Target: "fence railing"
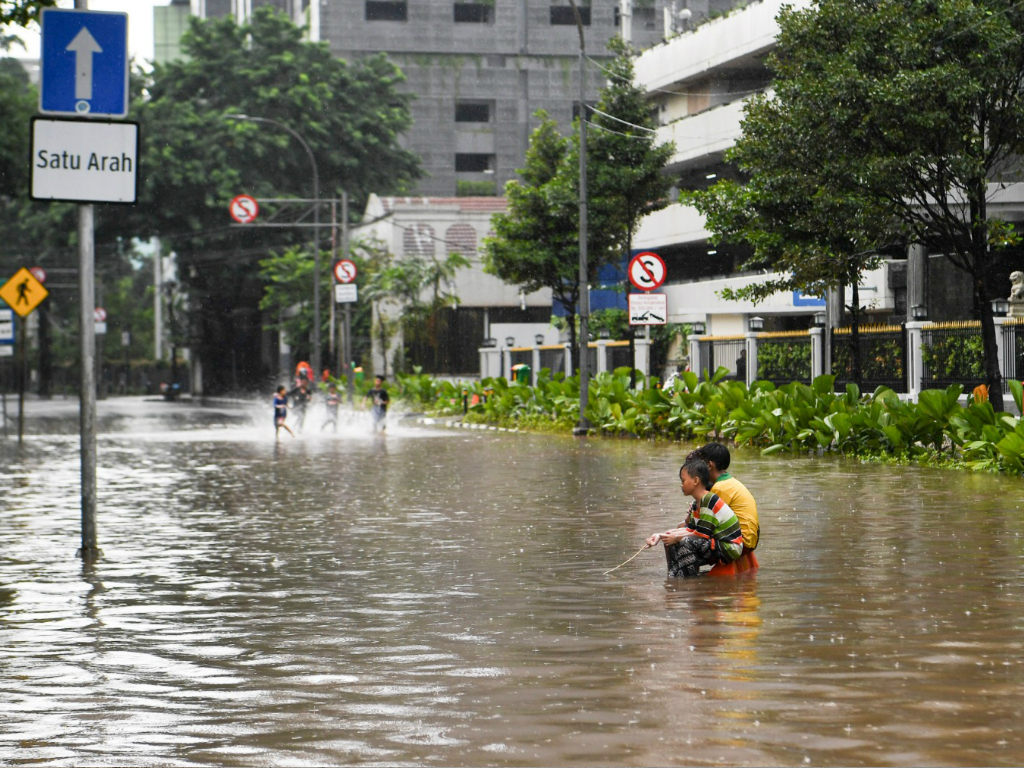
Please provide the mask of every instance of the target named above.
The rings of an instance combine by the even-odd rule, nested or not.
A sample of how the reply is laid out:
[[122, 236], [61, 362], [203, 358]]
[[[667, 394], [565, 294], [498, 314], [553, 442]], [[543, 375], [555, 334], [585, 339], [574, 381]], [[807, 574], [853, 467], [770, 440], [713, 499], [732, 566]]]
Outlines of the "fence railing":
[[[865, 325], [858, 328], [858, 345], [860, 356], [860, 388], [865, 391], [871, 391], [882, 385], [900, 393], [908, 392], [907, 332], [903, 325]], [[854, 342], [852, 327], [833, 328], [831, 345], [832, 355], [832, 372], [836, 376], [835, 385], [837, 390], [843, 390], [848, 382], [853, 382]]]
[[719, 367], [724, 366], [730, 373], [724, 378], [732, 380], [746, 381], [746, 354], [747, 342], [745, 336], [735, 335], [723, 336], [704, 336], [699, 343], [699, 366], [697, 371], [702, 374], [705, 370], [712, 375]]
[[629, 345], [629, 341], [617, 341], [615, 342], [608, 342], [606, 352], [607, 368], [610, 372], [621, 367], [632, 367], [634, 364], [634, 358]]
[[926, 325], [921, 330], [921, 351], [923, 367], [921, 385], [923, 389], [944, 388], [952, 384], [961, 384], [967, 393], [986, 381], [980, 321], [956, 321]]
[[760, 332], [757, 337], [757, 370], [756, 379], [769, 381], [778, 386], [794, 381], [810, 384], [813, 377], [812, 362], [812, 339], [809, 331]]
[[1003, 378], [1020, 380], [1024, 373], [1024, 318], [1007, 318], [1002, 327], [1004, 358]]

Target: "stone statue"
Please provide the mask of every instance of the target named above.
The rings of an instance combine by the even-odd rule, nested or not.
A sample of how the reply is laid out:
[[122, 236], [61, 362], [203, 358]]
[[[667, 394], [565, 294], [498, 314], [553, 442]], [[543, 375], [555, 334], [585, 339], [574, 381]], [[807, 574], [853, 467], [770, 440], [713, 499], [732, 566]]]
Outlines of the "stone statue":
[[1024, 272], [1020, 271], [1015, 271], [1010, 274], [1011, 288], [1011, 292], [1009, 298], [1010, 306], [1009, 317], [1024, 317]]

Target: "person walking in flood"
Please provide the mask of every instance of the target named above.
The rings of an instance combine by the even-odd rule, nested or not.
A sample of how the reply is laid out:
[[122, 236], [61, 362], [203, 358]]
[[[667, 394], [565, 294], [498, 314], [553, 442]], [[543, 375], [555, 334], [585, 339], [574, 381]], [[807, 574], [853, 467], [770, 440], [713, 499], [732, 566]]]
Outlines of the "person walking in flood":
[[375, 377], [374, 387], [367, 392], [365, 397], [372, 400], [372, 406], [373, 428], [374, 432], [379, 431], [383, 432], [386, 426], [385, 422], [387, 409], [390, 399], [388, 392], [384, 387], [384, 377], [379, 375]]
[[336, 434], [338, 425], [338, 412], [341, 400], [337, 387], [334, 383], [329, 383], [326, 400], [327, 418], [323, 423], [321, 427], [321, 432], [329, 425], [333, 425], [333, 430]]
[[287, 411], [288, 401], [286, 389], [283, 385], [278, 387], [273, 399], [275, 434], [275, 439], [279, 439], [279, 432], [282, 427], [294, 437], [295, 435], [285, 422], [287, 417]]
[[697, 503], [697, 509], [690, 514], [682, 527], [652, 535], [645, 541], [648, 548], [660, 542], [664, 544], [669, 578], [698, 576], [702, 565], [714, 566], [720, 562], [731, 563], [741, 556], [743, 549], [743, 539], [739, 521], [731, 508], [716, 494], [710, 491], [711, 480], [708, 465], [699, 458], [689, 458], [680, 469], [679, 476], [683, 493], [692, 497]]
[[292, 408], [296, 418], [296, 428], [300, 433], [303, 429], [307, 408], [311, 401], [312, 397], [312, 393], [309, 388], [309, 382], [304, 378], [299, 380], [299, 385], [288, 393], [293, 402]]

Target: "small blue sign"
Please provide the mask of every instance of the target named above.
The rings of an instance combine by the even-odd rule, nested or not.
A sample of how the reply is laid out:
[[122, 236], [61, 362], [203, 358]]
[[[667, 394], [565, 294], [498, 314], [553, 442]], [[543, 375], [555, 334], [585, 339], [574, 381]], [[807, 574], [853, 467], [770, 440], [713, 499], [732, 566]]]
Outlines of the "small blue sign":
[[42, 11], [40, 111], [44, 113], [85, 116], [124, 117], [128, 110], [128, 57], [127, 14], [47, 8]]
[[801, 290], [794, 290], [792, 296], [793, 307], [825, 307], [826, 303], [824, 298], [805, 295]]

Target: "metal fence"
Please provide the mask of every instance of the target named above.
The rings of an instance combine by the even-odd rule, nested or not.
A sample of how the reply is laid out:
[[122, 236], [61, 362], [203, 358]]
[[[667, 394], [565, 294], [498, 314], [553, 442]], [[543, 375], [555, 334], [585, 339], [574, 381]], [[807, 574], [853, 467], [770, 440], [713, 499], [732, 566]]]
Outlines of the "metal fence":
[[622, 367], [632, 367], [634, 363], [633, 355], [631, 353], [628, 340], [624, 342], [609, 342], [607, 346], [607, 366], [608, 370], [614, 372], [615, 369]]
[[1014, 379], [1020, 381], [1024, 373], [1024, 318], [1008, 318], [1002, 328], [1004, 356], [1004, 366], [1003, 375], [1004, 379]]
[[778, 386], [795, 381], [810, 384], [812, 377], [812, 345], [810, 333], [806, 330], [760, 333], [757, 338], [757, 359], [758, 369], [755, 379], [768, 381]]
[[551, 345], [540, 347], [540, 365], [541, 369], [546, 368], [550, 369], [552, 377], [559, 373], [566, 374], [566, 348], [562, 345]]
[[707, 370], [709, 376], [713, 376], [718, 367], [723, 366], [727, 368], [729, 372], [725, 379], [746, 381], [746, 338], [742, 336], [707, 336], [699, 341], [699, 358], [697, 372], [702, 377]]
[[[908, 391], [908, 364], [907, 333], [903, 325], [865, 325], [858, 329], [858, 345], [860, 356], [860, 388], [864, 391], [872, 391], [882, 385], [896, 392], [904, 393]], [[832, 358], [832, 373], [836, 376], [835, 389], [842, 392], [848, 383], [853, 382], [854, 340], [851, 327], [833, 328], [831, 340]]]
[[943, 389], [952, 384], [961, 384], [967, 393], [986, 381], [980, 321], [956, 321], [929, 325], [922, 329], [922, 343], [921, 347], [923, 366], [922, 389], [934, 388]]

